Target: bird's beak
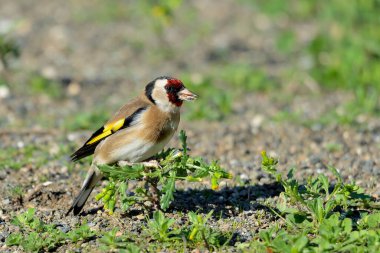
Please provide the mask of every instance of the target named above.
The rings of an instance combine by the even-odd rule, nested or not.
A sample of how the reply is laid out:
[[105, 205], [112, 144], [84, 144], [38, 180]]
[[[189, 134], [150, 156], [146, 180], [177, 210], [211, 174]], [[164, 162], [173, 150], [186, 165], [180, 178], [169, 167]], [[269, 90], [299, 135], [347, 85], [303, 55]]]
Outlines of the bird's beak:
[[180, 100], [189, 101], [191, 101], [197, 99], [198, 96], [195, 94], [189, 91], [189, 90], [185, 88], [183, 89], [182, 90], [178, 92], [178, 96]]

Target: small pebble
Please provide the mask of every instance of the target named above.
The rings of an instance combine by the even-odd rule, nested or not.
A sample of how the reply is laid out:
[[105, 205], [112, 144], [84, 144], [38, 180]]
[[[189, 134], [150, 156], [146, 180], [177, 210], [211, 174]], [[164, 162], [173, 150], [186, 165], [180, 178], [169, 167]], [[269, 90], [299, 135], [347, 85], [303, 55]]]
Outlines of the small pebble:
[[10, 91], [8, 87], [4, 85], [1, 85], [0, 83], [0, 99], [4, 99], [10, 96]]

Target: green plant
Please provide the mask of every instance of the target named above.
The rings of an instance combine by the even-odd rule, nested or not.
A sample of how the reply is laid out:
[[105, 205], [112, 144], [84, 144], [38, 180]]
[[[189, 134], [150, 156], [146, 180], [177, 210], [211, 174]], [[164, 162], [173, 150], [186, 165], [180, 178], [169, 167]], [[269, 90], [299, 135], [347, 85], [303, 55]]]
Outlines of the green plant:
[[29, 84], [33, 93], [38, 94], [45, 94], [53, 98], [60, 98], [64, 95], [62, 87], [60, 84], [55, 81], [42, 76], [38, 74], [34, 74], [30, 77]]
[[5, 149], [4, 152], [0, 153], [0, 169], [11, 168], [16, 170], [22, 167], [23, 163], [14, 158], [20, 153], [20, 151], [18, 148], [10, 147], [9, 147]]
[[380, 248], [380, 212], [375, 209], [379, 207], [369, 195], [364, 194], [363, 190], [355, 184], [345, 184], [335, 168], [329, 167], [336, 180], [334, 186], [330, 182], [328, 177], [322, 174], [314, 178], [308, 177], [306, 184], [302, 185], [295, 179], [292, 168], [285, 179], [277, 170], [278, 160], [272, 157], [268, 157], [265, 150], [262, 154], [262, 169], [275, 177], [277, 181], [283, 186], [284, 190], [280, 195], [275, 208], [269, 208], [283, 223], [282, 227], [277, 225], [261, 231], [256, 235], [256, 239], [248, 247], [274, 252], [377, 252]]
[[191, 119], [221, 120], [233, 113], [233, 102], [248, 92], [254, 91], [265, 92], [273, 90], [279, 87], [278, 83], [271, 79], [266, 72], [266, 71], [253, 65], [242, 63], [228, 63], [230, 64], [218, 65], [215, 67], [206, 75], [186, 75], [181, 78], [186, 86], [200, 96], [196, 103], [187, 104], [186, 116]]
[[229, 90], [233, 91], [239, 95], [243, 94], [244, 92], [255, 91], [261, 91], [261, 92], [273, 90], [279, 86], [272, 80], [270, 80], [265, 71], [262, 70], [256, 66], [245, 64], [238, 64], [229, 64], [225, 66], [221, 66], [217, 73], [227, 86]]
[[79, 241], [87, 241], [87, 240], [96, 236], [96, 233], [92, 230], [90, 228], [87, 224], [82, 224], [84, 225], [78, 225], [75, 229], [71, 230], [65, 234], [66, 239], [72, 242], [73, 243], [75, 243]]
[[[231, 174], [225, 171], [214, 161], [209, 164], [199, 157], [190, 157], [188, 153], [187, 142], [187, 138], [185, 132], [181, 131], [179, 137], [182, 144], [182, 151], [176, 150], [172, 148], [166, 150], [157, 155], [156, 158], [159, 164], [158, 168], [150, 168], [146, 167], [142, 164], [129, 165], [120, 167], [104, 165], [98, 167], [110, 181], [104, 189], [96, 196], [96, 200], [102, 200], [109, 212], [113, 213], [116, 202], [119, 200], [121, 208], [125, 211], [131, 206], [138, 203], [142, 203], [147, 200], [153, 203], [154, 207], [159, 209], [166, 210], [174, 199], [175, 185], [176, 180], [184, 180], [190, 182], [198, 182], [207, 177], [211, 177], [211, 188], [215, 190], [219, 188], [219, 179], [232, 178]], [[134, 195], [130, 196], [127, 193], [128, 184], [127, 180], [143, 180], [146, 186], [140, 186], [136, 188]]]
[[46, 161], [46, 157], [38, 156], [37, 157], [37, 153], [41, 151], [41, 148], [30, 144], [23, 147], [7, 147], [2, 150], [4, 151], [0, 153], [0, 169], [12, 169], [17, 170], [28, 164], [34, 162], [37, 166]]
[[343, 149], [343, 145], [339, 143], [329, 142], [331, 143], [327, 143], [325, 146], [325, 148], [327, 151], [332, 153], [340, 151]]
[[4, 68], [8, 68], [9, 64], [9, 60], [11, 57], [15, 57], [16, 58], [20, 56], [20, 50], [18, 46], [16, 44], [14, 40], [7, 38], [3, 35], [0, 34], [0, 60]]
[[146, 1], [142, 3], [140, 3], [142, 8], [145, 9], [150, 9], [154, 23], [155, 28], [158, 29], [157, 33], [160, 33], [163, 26], [167, 25], [173, 22], [174, 15], [177, 8], [179, 8], [183, 1], [181, 0], [171, 0], [167, 1], [157, 0], [149, 0], [151, 1]]
[[[146, 251], [150, 252], [165, 251], [177, 251], [180, 249], [184, 250], [205, 247], [209, 250], [213, 251], [219, 249], [228, 243], [231, 237], [227, 237], [228, 234], [223, 233], [211, 228], [208, 224], [208, 222], [212, 214], [212, 210], [204, 217], [193, 212], [188, 213], [188, 223], [181, 227], [174, 226], [175, 220], [172, 218], [167, 218], [163, 212], [159, 211], [155, 211], [153, 214], [153, 219], [147, 218], [147, 225], [142, 227], [142, 232], [137, 238], [135, 235], [127, 234], [122, 234], [117, 228], [105, 233], [100, 240], [103, 250], [109, 250], [122, 249], [128, 252], [137, 252]], [[149, 244], [145, 243], [149, 240]]]
[[153, 214], [153, 220], [149, 220], [147, 226], [148, 231], [149, 229], [149, 234], [151, 234], [153, 239], [157, 241], [163, 242], [178, 239], [177, 237], [180, 232], [180, 230], [172, 230], [170, 229], [173, 224], [175, 221], [174, 219], [166, 218], [164, 214], [160, 211], [155, 211]]
[[[319, 228], [319, 236], [311, 241], [319, 246], [318, 247], [321, 251], [344, 252], [351, 252], [358, 249], [356, 248], [362, 246], [358, 241], [360, 234], [362, 235], [367, 234], [368, 231], [353, 231], [353, 223], [352, 219], [348, 218], [342, 218], [339, 213], [334, 213], [327, 219], [322, 222]], [[373, 239], [367, 238], [371, 241]]]
[[204, 243], [207, 249], [212, 250], [219, 248], [224, 245], [229, 241], [226, 236], [221, 233], [210, 228], [207, 224], [208, 221], [213, 214], [213, 210], [203, 217], [202, 215], [191, 212], [188, 213], [188, 217], [190, 222], [190, 232], [188, 238], [195, 243]]
[[293, 231], [288, 229], [280, 228], [273, 226], [269, 229], [263, 230], [257, 235], [256, 240], [249, 245], [243, 245], [246, 247], [255, 249], [259, 252], [347, 252], [378, 252], [380, 249], [380, 232], [379, 225], [380, 223], [379, 212], [367, 215], [371, 220], [372, 228], [363, 228], [356, 225], [365, 223], [364, 219], [355, 220], [350, 218], [343, 218], [337, 213], [332, 214], [331, 216], [322, 222], [319, 228], [315, 233], [309, 234], [301, 229]]
[[[329, 124], [333, 123], [344, 124], [360, 123], [360, 115], [373, 115], [378, 116], [380, 112], [380, 86], [378, 82], [380, 75], [380, 65], [378, 60], [380, 56], [380, 32], [377, 28], [380, 24], [378, 14], [380, 7], [378, 0], [370, 0], [366, 1], [356, 0], [349, 2], [340, 0], [324, 1], [292, 0], [285, 2], [278, 0], [264, 0], [250, 1], [242, 0], [256, 12], [266, 15], [271, 21], [272, 26], [265, 30], [274, 34], [276, 47], [272, 56], [280, 66], [277, 71], [271, 71], [276, 80], [280, 80], [285, 90], [295, 84], [303, 84], [313, 91], [321, 91], [325, 93], [345, 90], [347, 94], [352, 94], [351, 98], [339, 105], [328, 110], [313, 120], [317, 123]], [[308, 32], [303, 33], [305, 24], [312, 29]], [[286, 25], [283, 24], [283, 20], [287, 20]], [[294, 121], [292, 116], [289, 120]], [[304, 33], [305, 37], [299, 35]]]
[[[171, 0], [167, 1], [159, 0], [150, 0], [148, 1], [139, 1], [129, 5], [132, 10], [131, 15], [134, 19], [140, 20], [140, 23], [144, 25], [145, 29], [149, 30], [149, 33], [154, 34], [155, 44], [154, 42], [155, 47], [151, 48], [154, 52], [154, 56], [149, 58], [156, 58], [156, 60], [160, 60], [171, 59], [175, 54], [175, 49], [167, 37], [167, 30], [184, 20], [181, 18], [177, 18], [176, 15], [183, 2], [182, 0]], [[143, 41], [138, 39], [132, 42], [137, 50], [141, 50], [141, 44], [147, 44]], [[186, 16], [191, 12], [190, 8], [187, 8]]]
[[11, 187], [8, 192], [12, 199], [16, 201], [21, 205], [23, 204], [25, 192], [24, 188], [20, 185], [16, 185], [16, 186]]
[[67, 240], [74, 242], [81, 240], [86, 240], [96, 235], [87, 225], [82, 225], [66, 233], [63, 232], [54, 225], [45, 223], [35, 217], [35, 209], [29, 208], [25, 213], [18, 215], [12, 220], [12, 224], [18, 226], [21, 231], [19, 232], [13, 233], [6, 239], [6, 243], [8, 246], [19, 245], [27, 252], [38, 252], [54, 250], [61, 245], [66, 243]]
[[[338, 171], [333, 167], [328, 167], [335, 177], [336, 181], [335, 185], [331, 188], [327, 175], [321, 174], [315, 178], [309, 177], [306, 184], [301, 186], [294, 176], [294, 169], [292, 169], [288, 172], [287, 177], [284, 179], [281, 174], [277, 172], [276, 167], [278, 161], [271, 157], [267, 157], [265, 150], [262, 154], [262, 166], [263, 170], [272, 175], [275, 176], [276, 180], [284, 187], [284, 191], [280, 196], [281, 200], [277, 206], [277, 207], [280, 212], [287, 213], [296, 220], [295, 215], [302, 216], [305, 221], [311, 219], [314, 227], [318, 227], [323, 221], [323, 220], [331, 216], [337, 208], [340, 208], [347, 213], [349, 207], [368, 207], [371, 201], [371, 197], [365, 194], [363, 189], [353, 183], [351, 184], [344, 183]], [[303, 211], [299, 212], [294, 212], [294, 209], [288, 209], [286, 204], [288, 200], [292, 203], [296, 203], [301, 206]]]
[[115, 228], [110, 231], [104, 234], [100, 240], [100, 241], [102, 245], [102, 249], [105, 250], [109, 251], [110, 249], [115, 250], [117, 249], [121, 250], [125, 250], [125, 252], [132, 253], [140, 253], [141, 249], [130, 241], [130, 240], [127, 236], [123, 235], [117, 235], [119, 228]]
[[308, 238], [306, 234], [301, 232], [297, 234], [289, 234], [286, 230], [282, 230], [275, 226], [270, 227], [272, 228], [260, 231], [258, 237], [262, 241], [254, 241], [250, 247], [258, 249], [258, 252], [279, 252], [290, 253], [307, 252], [306, 247], [309, 242]]

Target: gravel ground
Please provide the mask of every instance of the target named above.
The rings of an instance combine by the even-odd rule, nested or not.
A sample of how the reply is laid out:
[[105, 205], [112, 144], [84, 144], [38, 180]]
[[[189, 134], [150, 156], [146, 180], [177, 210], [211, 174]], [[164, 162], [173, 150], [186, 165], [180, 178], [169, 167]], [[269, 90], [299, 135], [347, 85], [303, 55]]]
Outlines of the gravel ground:
[[[6, 164], [0, 172], [0, 250], [6, 252], [13, 252], [22, 249], [5, 246], [5, 238], [18, 228], [10, 224], [11, 218], [31, 207], [37, 208], [37, 216], [46, 222], [53, 223], [67, 230], [73, 227], [81, 220], [88, 220], [91, 228], [95, 230], [106, 230], [118, 226], [129, 233], [138, 235], [145, 223], [145, 211], [137, 206], [125, 215], [117, 209], [115, 215], [111, 216], [101, 211], [99, 203], [90, 198], [85, 208], [85, 215], [78, 217], [64, 215], [74, 196], [78, 192], [89, 163], [69, 164], [69, 156], [99, 125], [85, 131], [72, 131], [66, 127], [71, 115], [79, 111], [87, 112], [99, 106], [109, 114], [139, 91], [153, 77], [168, 73], [180, 77], [183, 71], [199, 72], [209, 64], [216, 49], [228, 48], [232, 59], [256, 55], [258, 60], [270, 62], [271, 54], [271, 36], [249, 36], [253, 30], [259, 31], [267, 20], [259, 14], [253, 19], [243, 6], [236, 6], [225, 0], [216, 8], [210, 8], [211, 3], [206, 1], [194, 1], [193, 7], [210, 27], [206, 38], [197, 38], [203, 43], [202, 48], [192, 44], [186, 48], [176, 38], [185, 36], [186, 32], [173, 25], [166, 31], [165, 38], [180, 54], [162, 64], [162, 58], [156, 57], [158, 38], [147, 32], [143, 37], [139, 32], [140, 26], [116, 19], [111, 22], [96, 22], [85, 9], [100, 11], [84, 1], [66, 3], [62, 1], [40, 1], [38, 5], [29, 1], [0, 1], [0, 29], [14, 24], [14, 35], [21, 47], [22, 54], [19, 60], [12, 63], [12, 71], [3, 72], [9, 83], [0, 93], [0, 148], [6, 150], [12, 147], [19, 151], [28, 146], [34, 146], [33, 154], [17, 171]], [[268, 226], [275, 219], [262, 204], [267, 200], [275, 201], [281, 189], [260, 167], [260, 152], [264, 150], [280, 159], [280, 169], [284, 171], [293, 166], [298, 168], [296, 175], [300, 179], [321, 173], [329, 175], [327, 166], [333, 165], [340, 171], [345, 181], [354, 181], [366, 189], [367, 193], [378, 198], [380, 194], [379, 174], [380, 130], [380, 119], [361, 115], [358, 119], [359, 125], [318, 124], [306, 125], [286, 120], [274, 120], [275, 116], [284, 111], [300, 112], [302, 119], [315, 119], [352, 98], [345, 92], [320, 93], [316, 94], [302, 88], [283, 101], [280, 94], [256, 93], [246, 94], [233, 102], [233, 113], [222, 121], [216, 122], [182, 120], [180, 128], [186, 130], [193, 155], [204, 157], [209, 160], [218, 159], [223, 166], [234, 175], [234, 179], [223, 181], [221, 190], [210, 193], [208, 183], [179, 184], [175, 199], [167, 213], [180, 225], [186, 222], [181, 212], [198, 211], [205, 213], [213, 209], [218, 213], [222, 212], [222, 219], [214, 218], [210, 223], [224, 232], [235, 228], [234, 240], [248, 241], [255, 232]], [[63, 97], [58, 99], [42, 94], [30, 95], [25, 83], [31, 73], [36, 72], [53, 79], [65, 79], [59, 83], [64, 91]], [[95, 251], [99, 241], [93, 240], [77, 245], [70, 245], [58, 248], [57, 252], [64, 252], [68, 250]], [[245, 54], [231, 49], [231, 45], [244, 42]], [[24, 157], [16, 152], [11, 154], [14, 163]], [[13, 193], [16, 186], [23, 188], [22, 196]], [[138, 50], [137, 43], [142, 41], [148, 50]], [[169, 146], [178, 147], [178, 140], [173, 139]], [[267, 63], [268, 67], [277, 68], [276, 63]], [[241, 15], [239, 19], [230, 19], [237, 14]], [[97, 187], [93, 194], [97, 194], [102, 187]]]

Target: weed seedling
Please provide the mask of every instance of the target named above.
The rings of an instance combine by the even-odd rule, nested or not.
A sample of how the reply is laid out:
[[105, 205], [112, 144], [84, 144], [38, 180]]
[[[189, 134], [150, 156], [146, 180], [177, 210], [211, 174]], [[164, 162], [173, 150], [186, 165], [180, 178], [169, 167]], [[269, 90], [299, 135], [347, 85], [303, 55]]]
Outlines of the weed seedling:
[[155, 211], [153, 214], [153, 220], [149, 220], [148, 223], [147, 228], [154, 239], [160, 242], [163, 242], [177, 239], [179, 239], [175, 237], [178, 236], [181, 231], [177, 230], [172, 230], [171, 227], [175, 221], [174, 219], [166, 218], [162, 212], [160, 211]]
[[114, 229], [104, 234], [100, 241], [102, 245], [102, 249], [106, 251], [114, 250], [118, 249], [120, 250], [122, 249], [130, 253], [137, 253], [141, 252], [141, 249], [134, 244], [124, 235], [117, 236], [118, 228], [114, 228]]
[[63, 232], [54, 225], [52, 224], [47, 224], [43, 222], [35, 216], [35, 209], [29, 208], [26, 212], [17, 216], [12, 220], [12, 224], [17, 226], [20, 228], [20, 232], [12, 233], [6, 240], [7, 246], [18, 245], [22, 246], [25, 251], [30, 252], [38, 252], [54, 250], [68, 241], [74, 242], [87, 240], [95, 236], [95, 232], [91, 231], [89, 227], [85, 224], [78, 227], [66, 233]]
[[219, 232], [212, 229], [206, 224], [211, 217], [213, 213], [212, 209], [207, 215], [203, 217], [202, 215], [193, 212], [189, 212], [188, 217], [191, 224], [189, 237], [188, 235], [189, 240], [195, 243], [204, 243], [205, 247], [210, 250], [214, 250], [224, 245], [229, 241], [225, 235]]
[[277, 181], [283, 186], [284, 190], [280, 195], [275, 207], [270, 207], [273, 213], [284, 222], [284, 226], [272, 226], [268, 229], [260, 231], [250, 246], [255, 249], [261, 249], [268, 252], [378, 252], [380, 248], [380, 212], [374, 209], [377, 207], [370, 196], [365, 194], [358, 185], [345, 183], [336, 169], [332, 167], [329, 168], [335, 178], [335, 182], [331, 183], [326, 175], [321, 174], [316, 177], [309, 177], [304, 184], [300, 184], [294, 176], [294, 169], [291, 169], [285, 178], [275, 169], [279, 161], [272, 157], [268, 157], [265, 150], [262, 154], [262, 169], [275, 177]]

